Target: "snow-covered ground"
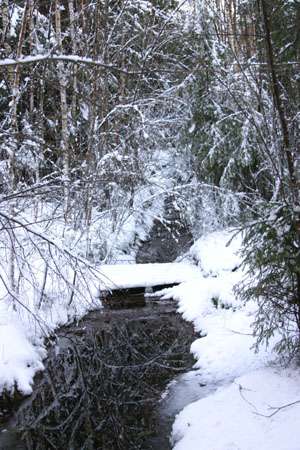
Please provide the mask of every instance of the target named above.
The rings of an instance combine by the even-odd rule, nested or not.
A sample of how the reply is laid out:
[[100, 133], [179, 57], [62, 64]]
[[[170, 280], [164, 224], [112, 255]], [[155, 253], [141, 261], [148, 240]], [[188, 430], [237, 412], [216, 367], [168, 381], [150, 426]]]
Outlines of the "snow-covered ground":
[[293, 404], [296, 400], [300, 402], [300, 375], [299, 370], [286, 370], [278, 368], [263, 368], [248, 373], [236, 379], [225, 387], [220, 388], [213, 394], [187, 406], [178, 416], [173, 427], [174, 450], [296, 450], [300, 449], [300, 431], [299, 427], [300, 403]]
[[174, 298], [178, 301], [179, 309], [185, 319], [192, 321], [202, 336], [192, 344], [191, 350], [195, 357], [198, 382], [207, 386], [219, 386], [215, 392], [187, 406], [177, 416], [173, 426], [172, 439], [175, 450], [300, 450], [300, 371], [296, 368], [282, 369], [275, 360], [275, 356], [270, 349], [261, 348], [256, 354], [253, 348], [254, 340], [251, 334], [251, 325], [255, 311], [255, 304], [241, 305], [233, 292], [233, 287], [245, 274], [238, 268], [240, 263], [237, 251], [240, 244], [240, 236], [236, 236], [227, 247], [226, 242], [230, 241], [230, 233], [223, 232], [211, 234], [197, 241], [188, 254], [186, 259], [191, 259], [202, 268], [203, 278], [186, 281], [179, 286], [165, 291], [164, 298]]
[[[213, 393], [187, 406], [178, 415], [173, 426], [172, 438], [175, 450], [300, 450], [300, 432], [299, 425], [300, 401], [300, 371], [296, 368], [280, 368], [271, 349], [262, 348], [256, 354], [253, 348], [254, 340], [251, 333], [251, 325], [255, 312], [255, 304], [241, 305], [233, 292], [233, 286], [244, 277], [238, 253], [241, 239], [239, 235], [232, 237], [232, 232], [224, 231], [205, 235], [195, 243], [180, 263], [157, 265], [119, 265], [101, 266], [99, 280], [105, 280], [109, 287], [123, 287], [180, 282], [178, 286], [163, 290], [163, 299], [174, 298], [178, 303], [178, 309], [185, 319], [194, 323], [195, 328], [202, 336], [192, 344], [191, 350], [197, 360], [195, 366], [199, 383], [219, 387]], [[4, 300], [0, 304], [0, 392], [4, 389], [11, 390], [16, 386], [25, 394], [31, 393], [33, 375], [43, 367], [42, 361], [46, 354], [43, 342], [45, 327], [48, 334], [60, 325], [75, 317], [80, 317], [89, 310], [102, 305], [97, 301], [83, 304], [78, 295], [76, 299], [68, 306], [69, 298], [63, 299], [50, 311], [46, 304], [40, 311], [40, 321], [36, 322], [25, 309], [21, 315], [20, 310], [14, 311]]]

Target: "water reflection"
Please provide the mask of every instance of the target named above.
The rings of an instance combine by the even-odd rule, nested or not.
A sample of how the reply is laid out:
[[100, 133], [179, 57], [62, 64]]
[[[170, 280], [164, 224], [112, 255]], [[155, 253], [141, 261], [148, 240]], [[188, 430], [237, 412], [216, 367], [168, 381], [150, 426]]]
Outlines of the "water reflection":
[[[56, 345], [50, 353], [46, 370], [37, 382], [33, 395], [21, 406], [16, 414], [13, 431], [0, 434], [0, 448], [8, 450], [87, 449], [119, 450], [150, 449], [164, 450], [161, 446], [161, 439], [156, 436], [159, 425], [156, 412], [161, 393], [168, 382], [175, 376], [191, 367], [193, 362], [189, 353], [189, 348], [194, 336], [192, 327], [175, 314], [173, 308], [162, 306], [150, 307], [127, 311], [114, 311], [92, 314], [78, 326], [68, 328], [60, 333]], [[16, 430], [22, 435], [23, 448], [16, 438]]]

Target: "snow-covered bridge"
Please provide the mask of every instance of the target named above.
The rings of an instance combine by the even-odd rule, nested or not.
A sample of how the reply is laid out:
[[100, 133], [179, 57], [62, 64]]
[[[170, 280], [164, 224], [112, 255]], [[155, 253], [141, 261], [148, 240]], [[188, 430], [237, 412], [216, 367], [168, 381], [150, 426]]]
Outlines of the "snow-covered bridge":
[[100, 296], [103, 302], [111, 307], [120, 306], [131, 306], [141, 305], [145, 302], [143, 294], [146, 289], [152, 288], [154, 291], [175, 285], [191, 279], [199, 277], [201, 271], [195, 266], [183, 263], [154, 263], [152, 264], [129, 264], [105, 265], [100, 268], [101, 275], [100, 288]]
[[199, 277], [200, 271], [196, 266], [184, 263], [155, 263], [151, 264], [127, 264], [105, 265], [100, 268], [101, 278], [100, 291], [140, 288], [154, 287], [180, 283], [194, 278]]

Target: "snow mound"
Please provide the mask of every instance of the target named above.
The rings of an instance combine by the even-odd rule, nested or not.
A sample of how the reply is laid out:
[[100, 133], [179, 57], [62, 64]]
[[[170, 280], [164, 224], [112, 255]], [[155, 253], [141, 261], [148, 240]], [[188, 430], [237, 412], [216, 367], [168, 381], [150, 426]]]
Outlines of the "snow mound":
[[41, 361], [42, 353], [41, 348], [39, 350], [30, 343], [22, 329], [21, 325], [15, 317], [14, 323], [10, 324], [0, 323], [0, 395], [3, 390], [5, 390], [12, 393], [16, 385], [22, 394], [27, 395], [32, 392], [32, 388], [33, 378], [36, 372], [43, 369], [43, 365]]
[[173, 438], [175, 442], [174, 450], [299, 450], [300, 434], [299, 422], [300, 406], [300, 372], [295, 370], [277, 370], [270, 368], [265, 368], [238, 378], [227, 387], [220, 388], [215, 393], [188, 406], [178, 415], [173, 427]]
[[203, 236], [193, 244], [188, 254], [201, 268], [205, 274], [212, 276], [217, 274], [224, 270], [234, 270], [240, 265], [241, 261], [239, 253], [242, 237], [240, 233], [235, 235], [230, 231], [218, 231]]

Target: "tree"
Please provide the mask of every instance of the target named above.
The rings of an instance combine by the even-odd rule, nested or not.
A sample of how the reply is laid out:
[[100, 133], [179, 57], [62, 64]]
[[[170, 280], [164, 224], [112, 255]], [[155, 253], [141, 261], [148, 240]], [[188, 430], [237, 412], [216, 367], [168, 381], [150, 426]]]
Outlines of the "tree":
[[[279, 330], [281, 335], [276, 348], [280, 351], [299, 352], [300, 333], [299, 234], [299, 133], [297, 125], [299, 104], [297, 73], [299, 50], [296, 24], [299, 16], [299, 2], [263, 1], [255, 2], [212, 2], [208, 5], [203, 4], [205, 21], [201, 29], [204, 34], [207, 49], [206, 78], [203, 84], [203, 72], [199, 74], [196, 86], [192, 129], [193, 147], [198, 163], [198, 175], [201, 181], [207, 180], [213, 188], [229, 189], [242, 206], [242, 213], [238, 216], [244, 235], [243, 254], [249, 277], [237, 291], [246, 302], [255, 299], [258, 305], [258, 311], [254, 325], [254, 332], [259, 343], [266, 341]], [[220, 215], [223, 209], [217, 206]]]
[[[29, 0], [25, 2], [1, 2], [1, 50], [0, 69], [4, 80], [1, 84], [0, 123], [0, 153], [3, 224], [2, 236], [6, 246], [11, 248], [11, 266], [10, 286], [4, 280], [10, 295], [16, 299], [26, 277], [31, 279], [39, 298], [46, 298], [51, 272], [65, 279], [69, 298], [80, 280], [75, 257], [86, 259], [92, 261], [112, 258], [115, 242], [108, 244], [120, 231], [124, 222], [131, 218], [142, 223], [154, 200], [165, 187], [152, 187], [151, 172], [156, 163], [155, 152], [166, 146], [173, 152], [179, 139], [182, 124], [186, 119], [186, 101], [183, 94], [183, 86], [192, 66], [192, 53], [189, 48], [188, 33], [184, 28], [184, 15], [178, 2], [115, 0], [88, 1], [58, 0], [48, 3]], [[34, 254], [41, 263], [42, 276], [28, 275], [33, 266]], [[33, 222], [39, 223], [38, 238], [28, 226]], [[65, 275], [61, 263], [63, 259], [72, 269]], [[2, 268], [5, 274], [9, 259], [7, 255]], [[65, 250], [73, 255], [68, 264]], [[60, 239], [61, 253], [55, 246]]]
[[[281, 337], [276, 345], [278, 351], [294, 356], [300, 354], [300, 231], [299, 174], [298, 170], [299, 152], [299, 134], [294, 124], [298, 109], [297, 89], [293, 88], [294, 70], [297, 65], [297, 39], [288, 43], [286, 32], [280, 33], [277, 27], [277, 12], [281, 12], [280, 18], [286, 30], [296, 26], [292, 21], [299, 17], [299, 4], [295, 2], [272, 5], [268, 2], [261, 0], [260, 9], [262, 27], [270, 89], [272, 97], [277, 125], [279, 129], [276, 151], [281, 165], [277, 201], [268, 205], [264, 204], [265, 211], [262, 219], [251, 225], [246, 231], [244, 245], [245, 261], [248, 265], [252, 280], [244, 285], [242, 289], [242, 297], [247, 300], [254, 296], [258, 301], [258, 311], [254, 325], [254, 329], [259, 342], [266, 341], [278, 331]], [[286, 50], [289, 54], [287, 59], [281, 56]], [[286, 74], [285, 65], [291, 66]], [[250, 246], [255, 250], [251, 256]]]

